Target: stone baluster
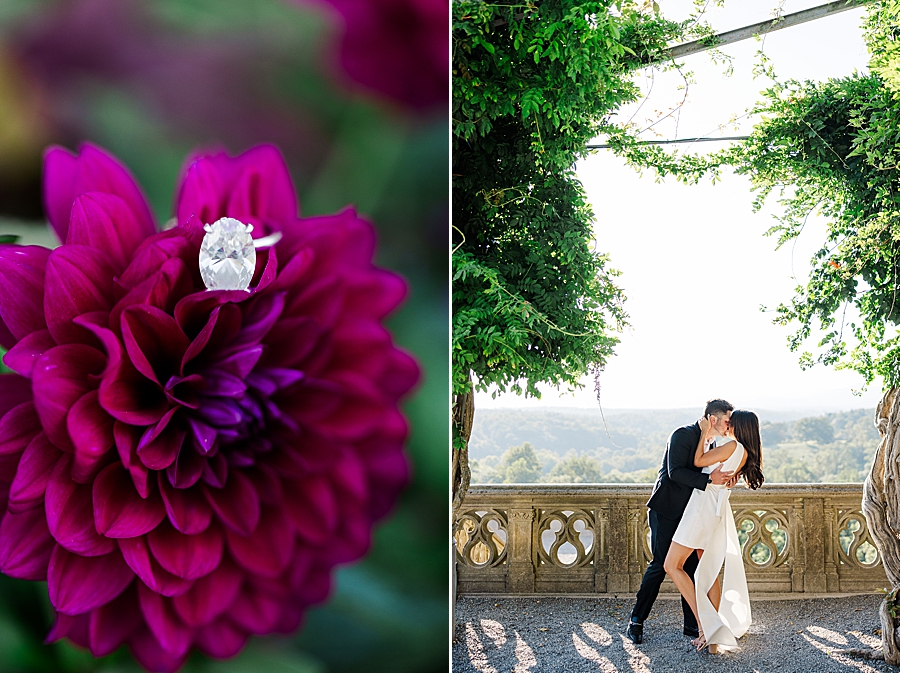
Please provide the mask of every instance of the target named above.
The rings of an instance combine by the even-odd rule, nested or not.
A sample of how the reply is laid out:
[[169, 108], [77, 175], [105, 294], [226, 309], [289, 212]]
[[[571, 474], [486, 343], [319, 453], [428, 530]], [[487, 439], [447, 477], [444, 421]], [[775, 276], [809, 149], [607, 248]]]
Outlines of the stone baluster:
[[535, 589], [535, 576], [534, 561], [536, 557], [536, 551], [533, 547], [534, 535], [534, 509], [530, 508], [514, 508], [509, 510], [509, 534], [507, 590], [514, 593], [532, 593]]

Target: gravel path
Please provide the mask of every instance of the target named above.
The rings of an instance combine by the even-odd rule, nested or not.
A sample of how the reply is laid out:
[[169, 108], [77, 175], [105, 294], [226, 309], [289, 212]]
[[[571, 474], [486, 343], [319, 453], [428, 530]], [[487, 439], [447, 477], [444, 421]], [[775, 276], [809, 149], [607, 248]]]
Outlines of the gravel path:
[[900, 671], [882, 661], [868, 661], [840, 654], [842, 649], [880, 646], [880, 625], [877, 609], [881, 601], [880, 594], [832, 598], [752, 601], [753, 622], [738, 652], [716, 655], [695, 652], [682, 632], [681, 602], [669, 598], [659, 599], [645, 625], [644, 644], [636, 647], [623, 635], [634, 597], [614, 598], [552, 597], [458, 597], [456, 610], [456, 637], [453, 644], [453, 673], [597, 672], [646, 673], [652, 672], [713, 671], [720, 673], [809, 673]]

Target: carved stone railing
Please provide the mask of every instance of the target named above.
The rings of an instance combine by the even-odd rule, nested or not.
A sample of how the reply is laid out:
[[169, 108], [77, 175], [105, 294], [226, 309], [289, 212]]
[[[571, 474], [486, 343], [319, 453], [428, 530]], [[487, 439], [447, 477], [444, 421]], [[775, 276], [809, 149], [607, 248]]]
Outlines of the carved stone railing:
[[[652, 488], [647, 484], [575, 485], [477, 485], [470, 488], [454, 526], [459, 593], [633, 593], [638, 589], [644, 569], [651, 558], [646, 503]], [[874, 591], [889, 584], [861, 512], [862, 484], [768, 484], [755, 492], [738, 485], [733, 491], [730, 500], [742, 547], [749, 590], [760, 593], [842, 593]], [[662, 591], [676, 590], [667, 579]]]

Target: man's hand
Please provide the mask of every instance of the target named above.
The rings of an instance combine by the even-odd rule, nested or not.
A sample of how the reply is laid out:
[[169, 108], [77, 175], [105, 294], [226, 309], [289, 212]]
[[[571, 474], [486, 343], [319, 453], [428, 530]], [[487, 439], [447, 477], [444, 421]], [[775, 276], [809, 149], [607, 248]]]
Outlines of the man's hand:
[[713, 472], [709, 474], [712, 483], [718, 485], [725, 485], [729, 482], [733, 475], [733, 471], [723, 471], [720, 464]]
[[726, 487], [729, 489], [733, 488], [739, 481], [740, 475], [734, 473], [729, 479], [727, 483], [726, 482]]

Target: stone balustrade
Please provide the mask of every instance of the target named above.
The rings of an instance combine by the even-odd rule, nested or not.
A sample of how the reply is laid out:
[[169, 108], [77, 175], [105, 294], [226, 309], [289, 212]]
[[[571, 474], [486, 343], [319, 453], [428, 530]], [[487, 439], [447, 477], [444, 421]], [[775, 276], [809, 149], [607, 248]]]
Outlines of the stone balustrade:
[[[634, 593], [638, 589], [644, 569], [651, 558], [646, 503], [652, 488], [649, 484], [571, 485], [521, 484], [517, 485], [475, 485], [470, 488], [454, 524], [459, 593]], [[740, 485], [733, 490], [730, 500], [742, 548], [750, 593], [836, 593], [869, 592], [889, 585], [861, 511], [862, 484], [767, 484], [755, 492]], [[676, 591], [668, 579], [662, 591]]]

